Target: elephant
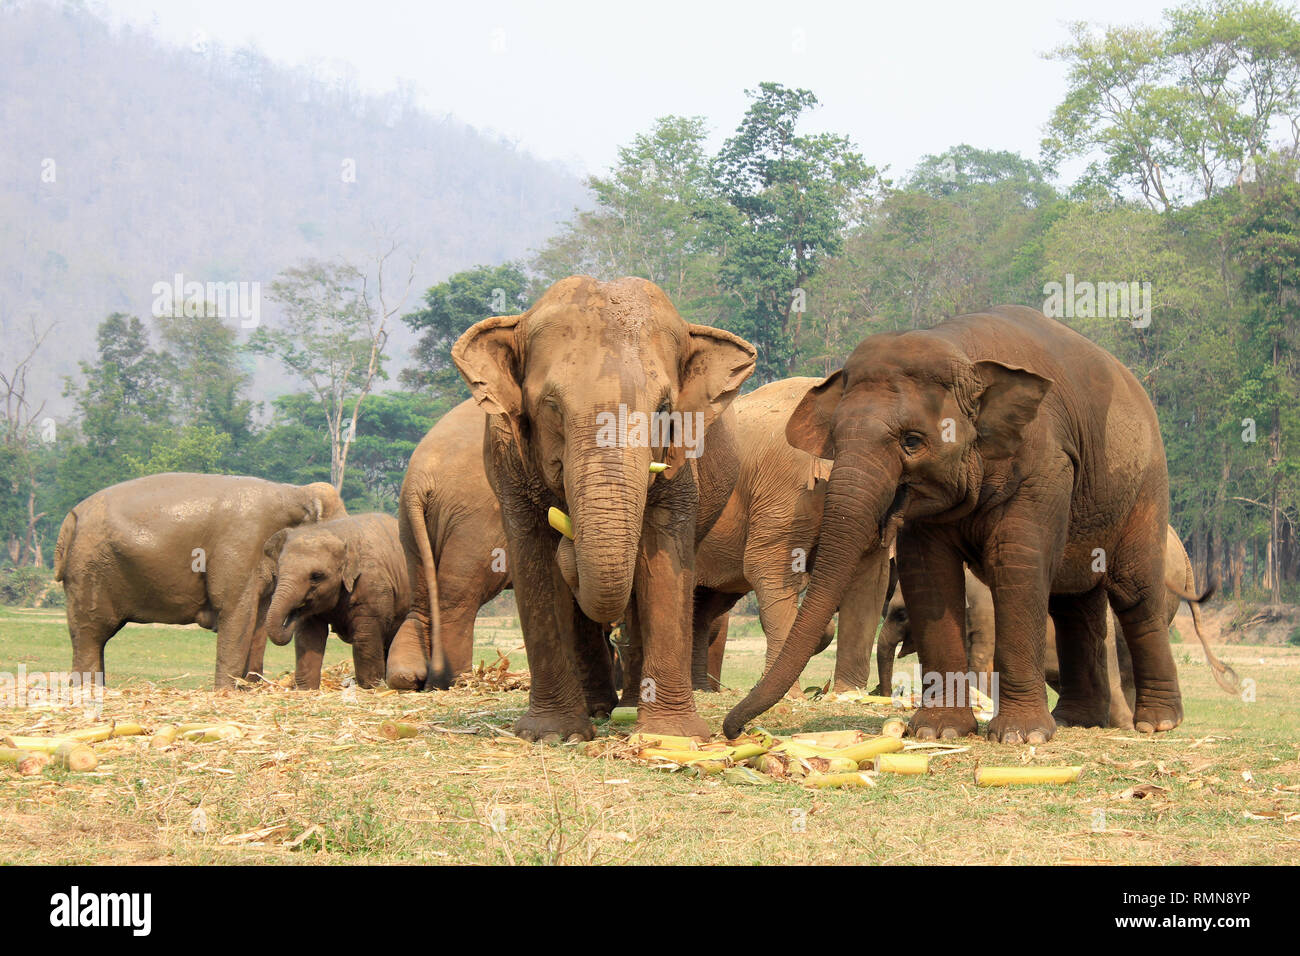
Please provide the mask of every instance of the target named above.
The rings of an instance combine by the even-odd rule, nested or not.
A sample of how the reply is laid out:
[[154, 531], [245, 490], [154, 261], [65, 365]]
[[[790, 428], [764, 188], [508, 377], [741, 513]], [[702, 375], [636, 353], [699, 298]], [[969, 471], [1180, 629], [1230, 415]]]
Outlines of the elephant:
[[[963, 680], [964, 562], [992, 590], [999, 701], [986, 736], [999, 743], [1045, 743], [1060, 723], [1098, 727], [1106, 722], [1104, 647], [1107, 603], [1117, 613], [1132, 660], [1136, 690], [1133, 725], [1140, 732], [1167, 732], [1183, 720], [1181, 696], [1165, 623], [1164, 564], [1169, 491], [1164, 451], [1154, 408], [1135, 376], [1117, 359], [1064, 324], [1026, 307], [998, 306], [987, 312], [957, 316], [926, 330], [878, 333], [863, 340], [840, 369], [809, 390], [786, 424], [790, 444], [834, 461], [827, 488], [819, 557], [793, 628], [777, 662], [723, 722], [730, 737], [777, 700], [806, 663], [863, 554], [897, 541], [898, 569], [924, 673], [947, 684], [944, 694], [928, 696], [909, 724], [918, 739], [953, 738], [978, 731]], [[1055, 710], [1048, 712], [1043, 666], [1048, 611], [1055, 620], [1062, 692]]]
[[[808, 571], [815, 562], [829, 463], [791, 446], [784, 437], [784, 422], [817, 378], [791, 378], [770, 383], [736, 399], [733, 405], [741, 464], [736, 485], [720, 517], [702, 541], [696, 557], [695, 623], [692, 679], [695, 689], [716, 689], [720, 684], [721, 657], [725, 642], [725, 615], [744, 594], [754, 590], [767, 643], [766, 666], [770, 667], [779, 654], [797, 612], [799, 592], [807, 585]], [[871, 647], [888, 591], [890, 566], [887, 552], [865, 554], [839, 607], [839, 637], [834, 676], [835, 690], [868, 686]], [[836, 634], [830, 624], [819, 651], [827, 647]]]
[[386, 650], [411, 607], [411, 588], [396, 519], [384, 514], [363, 514], [279, 530], [266, 541], [256, 574], [259, 600], [266, 608], [265, 625], [258, 633], [280, 647], [294, 639], [296, 655], [295, 688], [319, 689], [322, 661], [330, 627], [344, 641], [352, 645], [355, 678], [360, 687], [371, 688], [384, 681]]
[[685, 322], [659, 287], [639, 277], [607, 281], [576, 275], [553, 284], [523, 315], [487, 317], [467, 330], [452, 347], [452, 358], [485, 413], [484, 460], [488, 480], [501, 505], [510, 570], [532, 677], [528, 710], [513, 728], [525, 740], [590, 739], [595, 733], [590, 717], [611, 710], [616, 701], [603, 624], [623, 621], [627, 669], [622, 704], [638, 704], [638, 726], [642, 731], [691, 736], [710, 733], [696, 711], [690, 680], [695, 550], [725, 506], [740, 470], [731, 403], [755, 366], [755, 348], [730, 332]]
[[249, 585], [267, 539], [281, 529], [346, 516], [344, 504], [333, 486], [324, 482], [297, 486], [242, 476], [167, 473], [133, 479], [99, 491], [75, 506], [62, 522], [55, 549], [55, 579], [64, 583], [74, 671], [104, 675], [104, 644], [127, 623], [199, 624], [218, 633], [215, 685], [219, 689], [234, 686], [237, 680], [262, 671], [262, 659], [251, 650], [265, 644], [254, 632], [262, 628], [264, 611]]
[[[408, 465], [399, 498], [398, 530], [412, 589], [411, 605], [389, 649], [386, 680], [390, 688], [417, 690], [429, 686], [444, 687], [471, 666], [474, 622], [479, 608], [511, 585], [506, 558], [507, 542], [499, 504], [484, 470], [484, 438], [487, 416], [472, 400], [466, 400], [444, 415], [418, 444]], [[439, 659], [433, 663], [434, 646], [438, 647]]]

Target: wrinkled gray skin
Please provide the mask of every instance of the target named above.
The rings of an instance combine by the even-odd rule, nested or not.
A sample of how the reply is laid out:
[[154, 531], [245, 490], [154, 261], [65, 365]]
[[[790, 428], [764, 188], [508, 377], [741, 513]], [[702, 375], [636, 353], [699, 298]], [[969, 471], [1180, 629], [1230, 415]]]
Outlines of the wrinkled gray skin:
[[63, 521], [55, 551], [55, 579], [64, 583], [74, 671], [104, 674], [104, 644], [127, 623], [199, 624], [218, 633], [215, 685], [219, 689], [234, 686], [236, 680], [262, 671], [261, 654], [252, 655], [252, 647], [265, 645], [255, 635], [266, 611], [248, 585], [268, 537], [285, 528], [347, 515], [341, 500], [331, 484], [316, 483], [300, 487], [250, 477], [170, 473], [129, 480], [98, 492], [77, 505]]
[[[1136, 694], [1131, 657], [1125, 642], [1116, 640], [1117, 622], [1113, 612], [1108, 617], [1104, 644], [1109, 702], [1109, 726], [1122, 729], [1133, 729], [1133, 708]], [[994, 616], [991, 590], [966, 570], [966, 645], [969, 668], [973, 673], [992, 672], [994, 656]], [[890, 599], [879, 637], [877, 658], [880, 680], [875, 692], [888, 695], [891, 691], [895, 650], [900, 658], [914, 652], [907, 613], [900, 588]], [[1185, 595], [1196, 593], [1195, 577], [1190, 560], [1176, 532], [1170, 527], [1166, 541], [1167, 623], [1171, 624]], [[1200, 611], [1197, 602], [1190, 603], [1194, 630], [1201, 643], [1215, 680], [1227, 693], [1235, 693], [1237, 677], [1232, 669], [1218, 660], [1211, 650], [1201, 628]], [[1044, 670], [1046, 683], [1060, 694], [1061, 682], [1053, 622], [1049, 615]]]
[[267, 604], [264, 635], [279, 647], [294, 639], [296, 652], [295, 685], [298, 689], [317, 689], [320, 685], [322, 660], [330, 628], [352, 648], [355, 676], [360, 687], [374, 687], [383, 681], [387, 647], [410, 609], [411, 591], [396, 518], [381, 514], [363, 514], [279, 531], [266, 541], [257, 574], [260, 599]]
[[[818, 379], [792, 378], [767, 384], [733, 401], [740, 466], [734, 489], [723, 511], [697, 550], [692, 678], [695, 689], [718, 689], [725, 638], [725, 615], [742, 595], [754, 590], [766, 641], [766, 667], [776, 660], [798, 612], [799, 592], [805, 587], [815, 560], [830, 462], [791, 446], [784, 436], [785, 421]], [[864, 556], [839, 606], [839, 636], [834, 677], [835, 690], [865, 687], [870, 677], [871, 645], [889, 584], [889, 553], [879, 550]], [[832, 621], [817, 652], [827, 647], [837, 632]], [[800, 694], [797, 682], [790, 693]]]

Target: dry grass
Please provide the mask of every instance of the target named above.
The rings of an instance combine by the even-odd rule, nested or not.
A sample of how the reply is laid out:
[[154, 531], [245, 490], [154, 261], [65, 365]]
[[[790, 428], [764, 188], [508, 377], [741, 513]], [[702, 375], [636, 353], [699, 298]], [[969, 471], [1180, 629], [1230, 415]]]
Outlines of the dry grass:
[[[1225, 647], [1239, 674], [1256, 680], [1256, 702], [1245, 703], [1218, 692], [1193, 649], [1177, 647], [1189, 715], [1178, 731], [1151, 739], [1115, 731], [1064, 729], [1044, 747], [1000, 747], [971, 739], [968, 752], [938, 759], [927, 777], [880, 777], [875, 788], [816, 793], [786, 782], [748, 788], [651, 769], [617, 756], [588, 757], [580, 747], [528, 745], [505, 735], [528, 698], [498, 661], [507, 652], [517, 673], [523, 662], [511, 621], [485, 622], [476, 656], [489, 662], [482, 675], [445, 694], [401, 694], [344, 687], [345, 647], [333, 643], [325, 690], [302, 694], [271, 685], [223, 696], [201, 689], [114, 675], [148, 669], [151, 661], [125, 657], [164, 638], [194, 644], [168, 665], [206, 681], [212, 635], [173, 628], [109, 645], [110, 680], [102, 718], [145, 722], [235, 722], [245, 731], [241, 739], [153, 750], [142, 737], [95, 744], [102, 764], [91, 774], [51, 770], [31, 778], [0, 768], [0, 862], [7, 863], [838, 863], [1300, 863], [1300, 822], [1285, 822], [1300, 806], [1300, 649]], [[14, 625], [11, 613], [0, 611], [0, 671], [21, 658], [30, 670], [67, 667], [67, 636], [55, 614]], [[855, 704], [794, 701], [764, 716], [763, 725], [776, 733], [856, 727], [877, 732], [888, 710]], [[973, 787], [972, 770], [980, 763], [1085, 764], [1085, 776], [1075, 785], [988, 789]], [[94, 722], [77, 711], [0, 710], [0, 734], [52, 734]], [[761, 641], [741, 626], [723, 678], [747, 688], [761, 663]], [[740, 691], [696, 695], [702, 713], [716, 727]], [[419, 737], [390, 742], [377, 733], [384, 719], [419, 724]], [[819, 658], [804, 682], [823, 680], [833, 662]]]

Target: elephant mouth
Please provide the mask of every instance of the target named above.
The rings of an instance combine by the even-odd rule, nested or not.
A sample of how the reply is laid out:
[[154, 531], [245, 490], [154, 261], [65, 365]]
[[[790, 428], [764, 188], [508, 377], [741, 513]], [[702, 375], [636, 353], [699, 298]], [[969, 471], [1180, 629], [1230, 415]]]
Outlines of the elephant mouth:
[[304, 616], [304, 608], [300, 606], [291, 610], [281, 621], [279, 633], [274, 641], [278, 646], [285, 646], [295, 635], [296, 629], [302, 621]]

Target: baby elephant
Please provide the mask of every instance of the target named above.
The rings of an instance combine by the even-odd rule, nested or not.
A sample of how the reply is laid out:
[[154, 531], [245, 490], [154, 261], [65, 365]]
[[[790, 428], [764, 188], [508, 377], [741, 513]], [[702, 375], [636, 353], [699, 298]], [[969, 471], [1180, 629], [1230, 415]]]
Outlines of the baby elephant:
[[257, 577], [266, 617], [265, 635], [281, 647], [294, 637], [296, 653], [295, 686], [300, 689], [319, 689], [323, 654], [329, 629], [352, 646], [356, 681], [363, 687], [374, 687], [384, 679], [386, 649], [410, 609], [411, 596], [405, 556], [399, 541], [397, 519], [384, 514], [365, 514], [280, 531], [267, 540]]

